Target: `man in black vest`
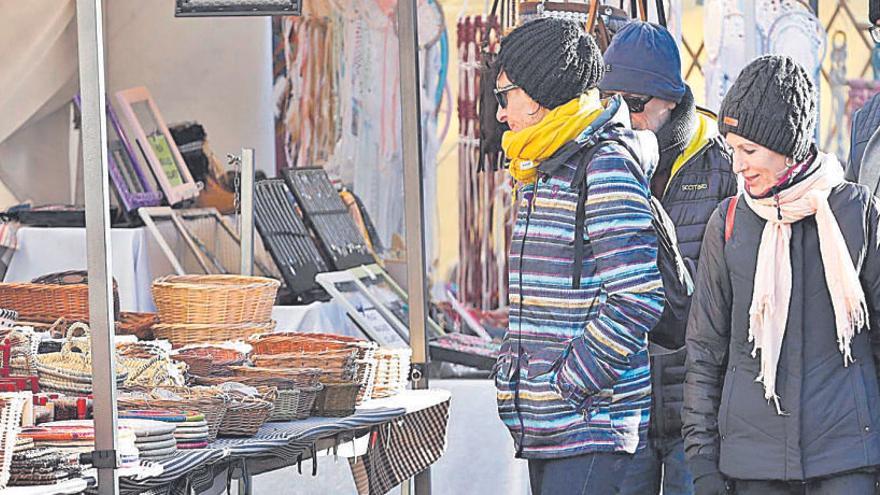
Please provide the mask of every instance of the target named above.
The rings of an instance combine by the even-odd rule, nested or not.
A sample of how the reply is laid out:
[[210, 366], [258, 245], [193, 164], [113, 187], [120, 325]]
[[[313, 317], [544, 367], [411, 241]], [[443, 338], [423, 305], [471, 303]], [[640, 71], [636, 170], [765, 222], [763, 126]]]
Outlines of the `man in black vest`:
[[[736, 194], [736, 180], [732, 168], [731, 156], [712, 116], [697, 109], [692, 91], [682, 80], [680, 54], [673, 38], [665, 28], [649, 23], [633, 21], [618, 32], [604, 55], [606, 73], [599, 87], [607, 95], [620, 94], [628, 104], [634, 129], [649, 129], [657, 135], [661, 158], [651, 181], [652, 194], [659, 199], [675, 225], [681, 253], [693, 272], [696, 268], [704, 231], [710, 216], [722, 200]], [[694, 493], [694, 481], [685, 462], [681, 430], [685, 353], [683, 343], [688, 314], [674, 315], [666, 311], [660, 323], [649, 335], [653, 340], [650, 349], [653, 398], [648, 447], [638, 452], [628, 470], [621, 492], [626, 495], [649, 495], [662, 493], [666, 495], [688, 495]]]
[[[847, 166], [845, 178], [852, 182], [857, 182], [867, 186], [877, 195], [880, 191], [880, 145], [880, 100], [880, 95], [875, 95], [860, 109], [854, 113], [852, 123], [851, 145], [849, 161]], [[870, 33], [875, 43], [880, 43], [880, 0], [869, 0], [869, 19], [871, 24]]]

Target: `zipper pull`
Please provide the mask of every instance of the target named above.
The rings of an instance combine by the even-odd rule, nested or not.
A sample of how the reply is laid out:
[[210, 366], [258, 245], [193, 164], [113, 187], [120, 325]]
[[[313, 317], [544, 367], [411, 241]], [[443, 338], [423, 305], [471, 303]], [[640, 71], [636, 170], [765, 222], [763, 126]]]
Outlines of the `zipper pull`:
[[780, 200], [779, 194], [778, 193], [774, 195], [774, 196], [777, 212], [777, 220], [781, 222], [783, 218], [781, 211]]

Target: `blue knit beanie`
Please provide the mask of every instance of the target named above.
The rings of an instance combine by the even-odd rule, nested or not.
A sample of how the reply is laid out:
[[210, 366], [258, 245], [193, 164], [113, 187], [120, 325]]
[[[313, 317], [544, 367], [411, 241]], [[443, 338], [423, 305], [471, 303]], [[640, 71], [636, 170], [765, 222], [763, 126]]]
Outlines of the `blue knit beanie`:
[[686, 91], [686, 87], [681, 75], [681, 58], [675, 41], [671, 35], [664, 27], [650, 23], [638, 21], [632, 21], [616, 33], [604, 54], [605, 74], [599, 85], [602, 91], [624, 92], [654, 97], [677, 103], [681, 101]]

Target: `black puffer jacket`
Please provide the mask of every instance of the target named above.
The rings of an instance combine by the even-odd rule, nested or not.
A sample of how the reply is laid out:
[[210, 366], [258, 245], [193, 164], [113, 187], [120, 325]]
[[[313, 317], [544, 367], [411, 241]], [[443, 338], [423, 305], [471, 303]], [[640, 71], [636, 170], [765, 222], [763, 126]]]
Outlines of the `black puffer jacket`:
[[845, 367], [837, 344], [833, 309], [824, 274], [815, 217], [809, 217], [792, 224], [790, 245], [792, 274], [792, 287], [789, 314], [777, 372], [777, 389], [785, 415], [778, 415], [773, 404], [764, 399], [763, 384], [756, 382], [761, 361], [751, 356], [753, 344], [748, 341], [749, 309], [751, 304], [758, 250], [765, 222], [741, 199], [736, 206], [732, 236], [725, 242], [725, 222], [729, 200], [719, 206], [707, 227], [690, 315], [687, 338], [687, 371], [683, 420], [686, 452], [694, 478], [717, 470], [735, 479], [804, 480], [880, 464], [880, 394], [876, 365], [880, 352], [880, 209], [867, 188], [851, 183], [844, 183], [832, 189], [828, 200], [859, 274], [869, 308], [871, 330], [864, 329], [852, 340], [853, 363]]
[[[676, 109], [669, 123], [657, 133], [661, 148], [661, 161], [652, 179], [652, 192], [661, 202], [675, 226], [681, 253], [694, 273], [696, 269], [705, 228], [712, 213], [720, 202], [736, 193], [736, 179], [732, 169], [732, 158], [723, 139], [717, 134], [717, 126], [713, 118], [696, 110], [689, 90], [684, 99]], [[681, 412], [683, 393], [685, 349], [667, 350], [653, 345], [650, 351], [653, 392], [653, 402], [650, 434], [655, 438], [681, 436]], [[676, 319], [666, 311], [658, 327], [665, 326], [664, 332], [684, 335], [688, 318]]]
[[853, 182], [858, 182], [860, 172], [865, 150], [868, 143], [871, 138], [880, 126], [880, 95], [875, 95], [861, 108], [854, 113], [853, 117], [851, 139], [851, 146], [849, 160], [846, 169], [845, 179]]

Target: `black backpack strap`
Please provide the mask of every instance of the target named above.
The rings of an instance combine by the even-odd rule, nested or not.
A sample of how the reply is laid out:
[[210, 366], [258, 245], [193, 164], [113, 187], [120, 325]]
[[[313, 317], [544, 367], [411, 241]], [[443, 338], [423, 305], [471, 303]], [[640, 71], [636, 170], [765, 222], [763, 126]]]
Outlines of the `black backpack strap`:
[[[571, 184], [572, 189], [577, 187], [579, 193], [575, 219], [574, 254], [574, 261], [572, 285], [573, 289], [579, 289], [583, 267], [583, 234], [585, 227], [585, 205], [587, 197], [586, 176], [588, 167], [595, 154], [603, 144], [614, 143], [619, 145], [630, 154], [634, 162], [638, 162], [638, 155], [629, 144], [622, 140], [615, 138], [606, 138], [594, 144], [576, 172]], [[687, 287], [689, 294], [693, 289], [693, 281], [689, 271], [685, 265], [676, 241], [669, 233], [674, 231], [674, 225], [658, 201], [652, 194], [649, 201], [652, 215], [652, 224], [658, 239], [659, 248], [667, 250], [674, 258], [680, 281]], [[628, 159], [626, 162], [632, 174], [647, 181], [644, 171]]]

